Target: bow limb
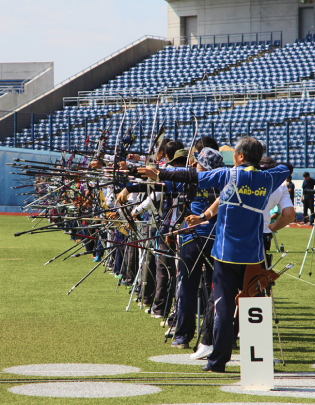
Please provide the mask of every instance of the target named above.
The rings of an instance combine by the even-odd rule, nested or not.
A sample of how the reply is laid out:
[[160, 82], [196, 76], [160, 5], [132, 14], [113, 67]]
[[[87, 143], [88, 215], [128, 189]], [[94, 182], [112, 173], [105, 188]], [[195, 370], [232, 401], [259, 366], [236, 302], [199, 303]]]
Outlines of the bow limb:
[[159, 99], [160, 95], [159, 94], [157, 99], [156, 106], [156, 107], [154, 119], [152, 129], [151, 135], [150, 142], [149, 150], [151, 151], [151, 149], [153, 146], [153, 137], [155, 129], [156, 122], [157, 116], [159, 105]]
[[125, 98], [119, 93], [119, 94], [123, 101], [124, 105], [124, 111], [123, 115], [119, 128], [116, 138], [115, 148], [114, 152], [114, 156], [113, 175], [113, 183], [114, 183], [113, 187], [113, 191], [115, 199], [116, 201], [116, 180], [117, 160], [117, 154], [118, 148], [119, 138], [125, 118], [127, 109], [127, 106]]
[[195, 123], [195, 130], [193, 138], [189, 149], [186, 164], [186, 171], [187, 169], [189, 164], [189, 160], [192, 150], [194, 144], [196, 139], [196, 137], [198, 130], [198, 121], [196, 116], [192, 110], [191, 111], [191, 115], [192, 113]]
[[[161, 207], [163, 200], [164, 193], [162, 188], [162, 192], [160, 202], [160, 210], [158, 211], [155, 206], [154, 202], [152, 200], [150, 190], [150, 185], [148, 185], [147, 188], [147, 192], [149, 199], [152, 213], [152, 217], [154, 221], [158, 235], [164, 243], [164, 244], [168, 246], [170, 250], [174, 253], [174, 256], [176, 256], [176, 251], [166, 244], [166, 240], [164, 235], [162, 235], [160, 228], [160, 224], [156, 221], [162, 217]], [[178, 259], [182, 261], [187, 270], [188, 275], [189, 274], [188, 267], [185, 261], [179, 256], [177, 256]], [[169, 277], [170, 279], [170, 274], [168, 269], [163, 262], [162, 262], [166, 269]]]

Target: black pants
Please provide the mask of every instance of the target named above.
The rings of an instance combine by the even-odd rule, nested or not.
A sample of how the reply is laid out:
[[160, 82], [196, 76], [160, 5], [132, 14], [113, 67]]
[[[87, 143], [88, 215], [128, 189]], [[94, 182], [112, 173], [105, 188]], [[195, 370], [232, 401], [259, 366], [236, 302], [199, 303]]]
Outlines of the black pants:
[[215, 309], [214, 318], [215, 316], [213, 336], [213, 351], [208, 357], [208, 365], [211, 370], [222, 372], [225, 370], [225, 364], [231, 359], [232, 348], [234, 337], [234, 330], [233, 323], [235, 307], [235, 297], [237, 294], [239, 289], [243, 289], [243, 283], [246, 265], [235, 264], [231, 263], [226, 263], [215, 260], [214, 264], [213, 281]]
[[148, 260], [148, 267], [146, 268], [147, 264], [146, 257], [147, 253], [145, 251], [145, 259], [142, 266], [142, 277], [140, 290], [138, 296], [139, 299], [142, 299], [142, 292], [144, 288], [143, 304], [151, 305], [154, 298], [156, 280], [156, 265], [155, 256], [150, 253]]
[[[210, 286], [212, 282], [212, 269], [202, 254], [199, 254], [205, 240], [199, 242], [195, 240], [193, 240], [181, 246], [180, 256], [182, 259], [179, 263], [179, 275], [178, 280], [179, 286], [178, 299], [177, 326], [176, 337], [185, 336], [189, 342], [193, 339], [196, 326], [197, 294], [201, 276], [203, 263], [206, 263], [207, 282]], [[213, 245], [213, 241], [209, 240], [202, 252], [210, 259], [210, 253]]]
[[304, 217], [304, 223], [308, 222], [308, 209], [310, 210], [311, 214], [309, 218], [309, 221], [311, 225], [314, 223], [314, 196], [310, 196], [310, 198], [308, 197], [304, 197], [304, 203], [303, 201], [304, 207], [304, 213], [303, 211]]
[[[175, 291], [176, 268], [175, 263], [175, 259], [171, 257], [167, 257], [159, 253], [156, 268], [156, 289], [154, 305], [154, 312], [159, 315], [164, 315], [165, 307], [167, 315], [170, 310]], [[161, 239], [158, 245], [158, 249], [161, 250], [168, 251], [167, 256], [173, 256], [176, 249], [175, 242], [171, 242], [171, 247], [167, 246]], [[168, 297], [168, 287], [172, 288], [171, 289]], [[172, 278], [172, 284], [169, 287], [169, 283]]]
[[201, 342], [204, 345], [208, 346], [212, 345], [213, 337], [214, 312], [214, 298], [213, 291], [212, 291], [209, 298], [208, 298], [206, 311], [204, 311], [203, 320], [201, 331], [201, 333], [203, 336]]
[[139, 254], [139, 249], [131, 246], [128, 249], [127, 261], [128, 265], [126, 269], [126, 273], [125, 276], [127, 283], [127, 285], [132, 285], [133, 282], [135, 277], [138, 270], [138, 265], [139, 257], [138, 252]]
[[[156, 260], [154, 255], [150, 253], [147, 261], [147, 252], [145, 251], [144, 255], [144, 260], [142, 266], [141, 284], [139, 294], [138, 292], [138, 298], [141, 299], [143, 294], [143, 304], [151, 305], [153, 301], [154, 297], [156, 282]], [[149, 228], [144, 225], [143, 230], [146, 234], [148, 238], [156, 233], [156, 229], [154, 228], [151, 229], [151, 235], [149, 233]], [[144, 296], [143, 293], [143, 288], [144, 290]]]

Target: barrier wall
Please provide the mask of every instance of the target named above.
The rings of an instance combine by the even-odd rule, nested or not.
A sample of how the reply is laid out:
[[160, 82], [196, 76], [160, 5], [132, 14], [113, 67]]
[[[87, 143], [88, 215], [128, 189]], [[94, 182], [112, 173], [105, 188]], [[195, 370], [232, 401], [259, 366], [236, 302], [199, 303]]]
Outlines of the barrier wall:
[[[1, 169], [0, 182], [0, 212], [9, 212], [16, 213], [21, 212], [20, 207], [22, 203], [29, 195], [17, 196], [16, 193], [23, 193], [33, 191], [35, 187], [25, 187], [17, 189], [11, 189], [11, 187], [26, 184], [31, 184], [35, 181], [33, 177], [30, 182], [26, 182], [27, 176], [10, 174], [10, 172], [17, 172], [14, 167], [5, 165], [8, 163], [14, 163], [12, 159], [17, 158], [31, 160], [37, 162], [44, 162], [48, 163], [53, 162], [60, 158], [60, 153], [45, 151], [41, 151], [37, 152], [33, 150], [18, 148], [0, 147], [0, 165]], [[16, 179], [22, 179], [22, 182], [21, 182]]]

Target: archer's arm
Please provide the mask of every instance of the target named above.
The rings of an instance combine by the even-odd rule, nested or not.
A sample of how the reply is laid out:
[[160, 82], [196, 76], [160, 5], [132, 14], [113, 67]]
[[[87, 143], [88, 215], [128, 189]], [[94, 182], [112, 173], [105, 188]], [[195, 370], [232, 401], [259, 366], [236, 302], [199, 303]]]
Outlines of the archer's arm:
[[287, 207], [282, 210], [282, 216], [275, 221], [274, 223], [268, 225], [269, 229], [273, 232], [277, 231], [283, 228], [287, 225], [294, 221], [295, 215], [295, 211], [293, 207]]

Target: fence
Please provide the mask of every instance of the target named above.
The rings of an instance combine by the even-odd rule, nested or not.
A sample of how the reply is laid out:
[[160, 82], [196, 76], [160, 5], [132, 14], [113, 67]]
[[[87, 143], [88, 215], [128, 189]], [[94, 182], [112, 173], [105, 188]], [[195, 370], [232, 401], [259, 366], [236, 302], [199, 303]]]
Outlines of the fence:
[[272, 31], [268, 32], [245, 33], [223, 34], [213, 35], [191, 36], [185, 36], [170, 38], [169, 39], [174, 46], [187, 45], [196, 45], [200, 46], [210, 44], [214, 46], [218, 44], [224, 44], [228, 46], [232, 44], [239, 43], [245, 45], [249, 45], [254, 42], [257, 46], [261, 41], [265, 42], [270, 41], [270, 45], [275, 44], [275, 40], [278, 46], [282, 46], [282, 31]]

